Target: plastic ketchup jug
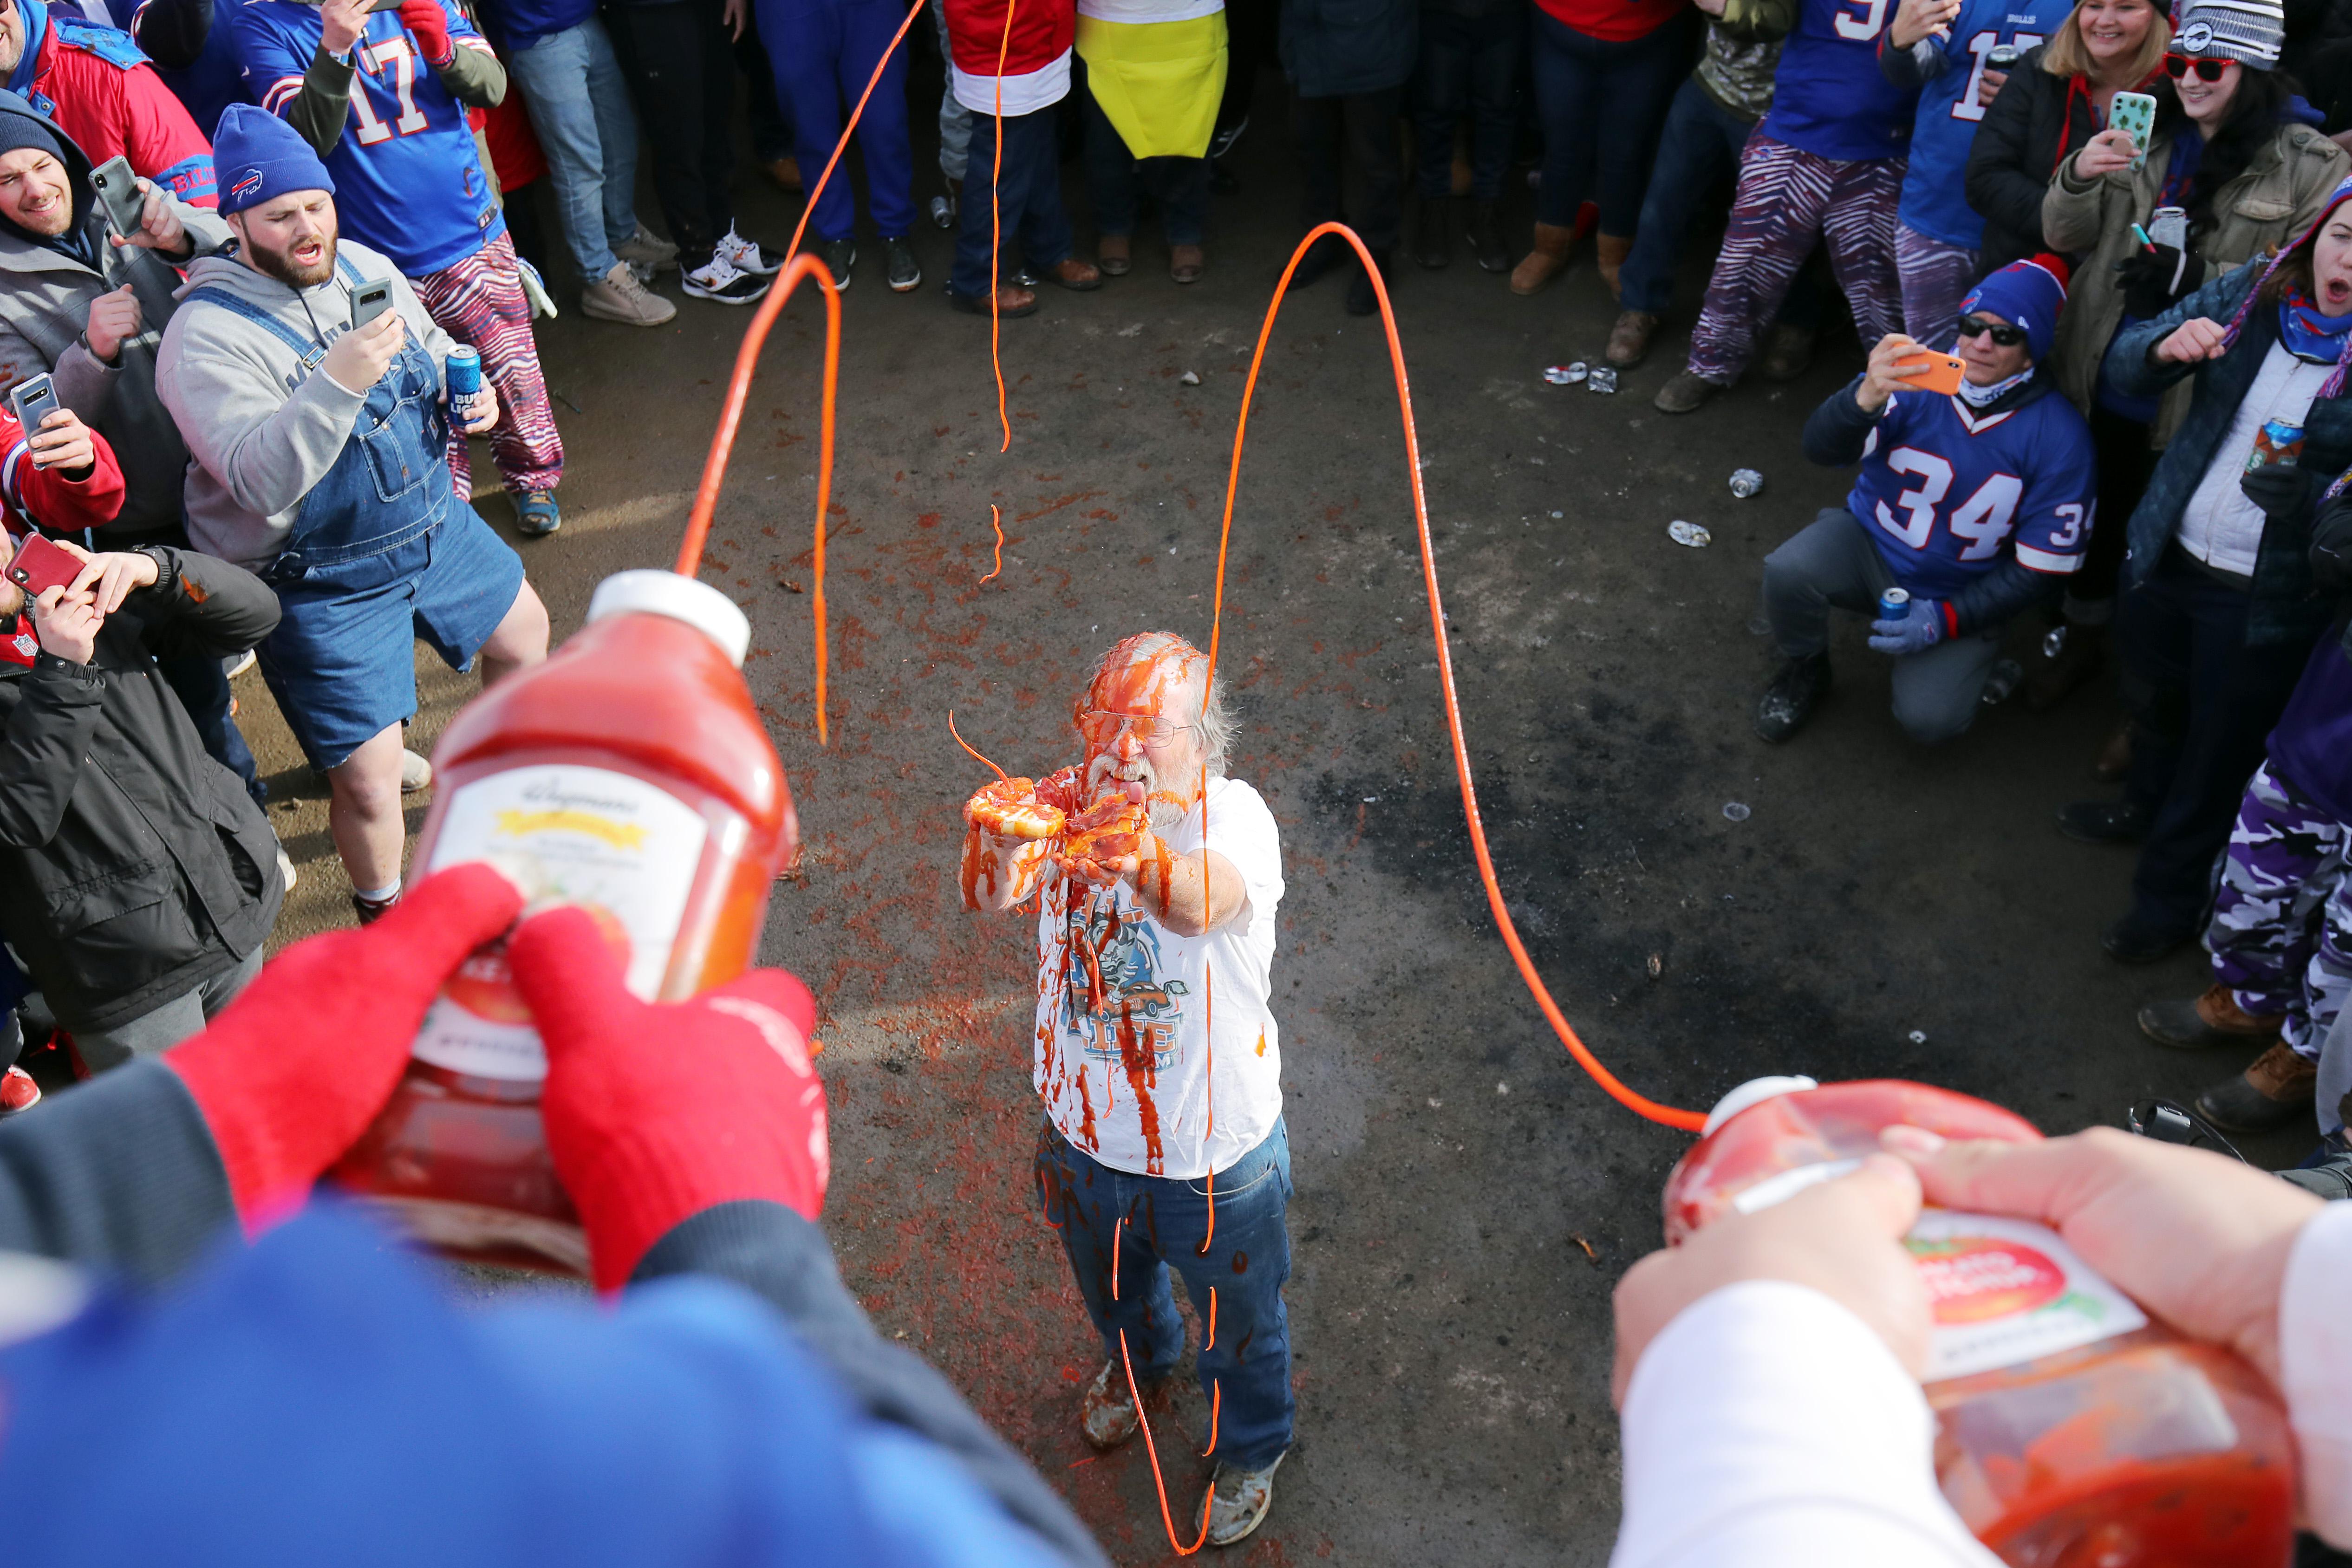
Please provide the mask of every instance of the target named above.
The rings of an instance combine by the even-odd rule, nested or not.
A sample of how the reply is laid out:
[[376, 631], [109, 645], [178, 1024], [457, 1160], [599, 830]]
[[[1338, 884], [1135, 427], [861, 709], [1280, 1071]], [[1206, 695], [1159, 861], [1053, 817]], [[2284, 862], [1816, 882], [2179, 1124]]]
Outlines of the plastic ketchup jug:
[[[2232, 1353], [2187, 1341], [2157, 1324], [2045, 1227], [2029, 1221], [1927, 1208], [1905, 1241], [1928, 1285], [1935, 1315], [1925, 1394], [1938, 1420], [1934, 1458], [1942, 1490], [1963, 1521], [1995, 1553], [2018, 1568], [2278, 1568], [2292, 1556], [2296, 1467], [2286, 1417], [2269, 1385]], [[1710, 1114], [1702, 1138], [1670, 1172], [1664, 1193], [1665, 1238], [1673, 1246], [1727, 1211], [1753, 1212], [1845, 1172], [1877, 1147], [1880, 1129], [1903, 1123], [1954, 1138], [2040, 1141], [2039, 1131], [2007, 1111], [1966, 1095], [1901, 1080], [1832, 1083], [1780, 1077], [1736, 1088]]]
[[[716, 588], [663, 570], [631, 570], [606, 579], [593, 593], [585, 626], [544, 663], [485, 692], [454, 718], [434, 754], [437, 794], [415, 852], [420, 873], [473, 859], [493, 858], [539, 896], [583, 904], [599, 919], [637, 996], [677, 1000], [739, 975], [752, 961], [772, 882], [797, 853], [797, 825], [782, 769], [740, 672], [751, 632], [743, 612]], [[586, 1274], [586, 1241], [548, 1155], [538, 1104], [545, 1055], [497, 944], [476, 951], [435, 1000], [416, 1038], [408, 1071], [384, 1111], [331, 1175], [339, 1184], [438, 1250], [472, 1260]]]

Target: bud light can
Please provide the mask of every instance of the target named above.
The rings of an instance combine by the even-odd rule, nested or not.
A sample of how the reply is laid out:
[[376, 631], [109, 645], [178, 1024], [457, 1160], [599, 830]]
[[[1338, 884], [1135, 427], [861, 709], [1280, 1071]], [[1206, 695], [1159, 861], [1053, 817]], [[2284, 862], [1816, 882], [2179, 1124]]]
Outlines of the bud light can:
[[1899, 587], [1891, 587], [1883, 591], [1879, 600], [1880, 619], [1887, 621], [1899, 621], [1908, 618], [1910, 596], [1906, 591]]
[[469, 345], [458, 344], [451, 350], [445, 362], [445, 387], [452, 414], [462, 418], [470, 417], [472, 402], [482, 388], [481, 362], [478, 351]]

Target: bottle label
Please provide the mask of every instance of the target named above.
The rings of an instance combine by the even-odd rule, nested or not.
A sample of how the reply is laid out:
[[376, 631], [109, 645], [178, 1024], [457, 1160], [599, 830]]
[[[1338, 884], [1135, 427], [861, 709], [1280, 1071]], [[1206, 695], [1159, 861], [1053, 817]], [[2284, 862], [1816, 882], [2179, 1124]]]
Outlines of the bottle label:
[[2147, 1326], [2147, 1317], [2132, 1301], [2089, 1267], [2055, 1231], [2032, 1221], [1930, 1208], [1922, 1212], [1905, 1240], [1928, 1291], [1934, 1317], [1926, 1381], [1933, 1382], [1980, 1373], [2076, 1348]]
[[[489, 775], [454, 792], [445, 810], [429, 871], [467, 861], [494, 858], [529, 889], [534, 900], [559, 900], [586, 906], [620, 957], [630, 991], [652, 1000], [662, 983], [708, 837], [704, 817], [661, 788], [621, 772], [572, 765], [535, 765]], [[511, 983], [502, 949], [471, 954], [430, 1008], [412, 1050], [418, 1059], [450, 1071], [503, 1080], [535, 1082], [546, 1075], [544, 1053], [528, 1010]]]

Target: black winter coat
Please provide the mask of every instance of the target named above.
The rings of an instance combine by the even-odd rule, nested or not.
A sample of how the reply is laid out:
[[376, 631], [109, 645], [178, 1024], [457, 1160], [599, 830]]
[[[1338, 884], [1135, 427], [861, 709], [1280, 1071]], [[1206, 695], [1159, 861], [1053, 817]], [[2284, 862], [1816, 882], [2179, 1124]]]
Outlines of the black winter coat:
[[30, 668], [0, 664], [0, 928], [67, 1029], [106, 1029], [142, 1014], [234, 967], [266, 939], [284, 897], [273, 831], [238, 779], [206, 754], [188, 716], [155, 666], [152, 651], [221, 657], [257, 644], [274, 629], [280, 612], [272, 591], [243, 569], [194, 552], [155, 548], [163, 564], [156, 586], [134, 591], [100, 629], [91, 664], [76, 664], [42, 652]]
[[2039, 68], [2045, 49], [2037, 46], [2018, 63], [1989, 108], [1974, 137], [1965, 172], [1965, 193], [1971, 206], [1986, 220], [1979, 263], [1979, 276], [2048, 249], [2040, 222], [2042, 200], [2058, 164], [2065, 155], [2087, 142], [2097, 131], [2085, 78], [2053, 77]]
[[1412, 74], [1418, 51], [1419, 0], [1280, 0], [1279, 55], [1282, 67], [1301, 98], [1325, 98], [1374, 92], [1402, 86]]

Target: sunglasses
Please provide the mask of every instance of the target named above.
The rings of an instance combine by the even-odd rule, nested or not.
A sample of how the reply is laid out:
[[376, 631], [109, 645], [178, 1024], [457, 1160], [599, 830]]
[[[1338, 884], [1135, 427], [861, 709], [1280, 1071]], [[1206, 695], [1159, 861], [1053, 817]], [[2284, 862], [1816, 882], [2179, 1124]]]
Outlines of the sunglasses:
[[1092, 746], [1110, 745], [1121, 733], [1133, 733], [1146, 745], [1163, 745], [1195, 727], [1156, 716], [1127, 715], [1098, 710], [1087, 710], [1077, 715], [1077, 727], [1085, 739]]
[[2209, 84], [2217, 82], [2221, 78], [2229, 66], [2237, 62], [2213, 57], [2191, 58], [2179, 54], [2168, 53], [2163, 59], [2163, 68], [2168, 77], [2177, 81], [2182, 78], [2193, 68], [2199, 80]]
[[1960, 318], [1958, 328], [1958, 337], [1970, 339], [1989, 334], [1995, 345], [2004, 348], [2017, 347], [2028, 341], [2028, 334], [2022, 328], [1997, 322], [1970, 313]]

